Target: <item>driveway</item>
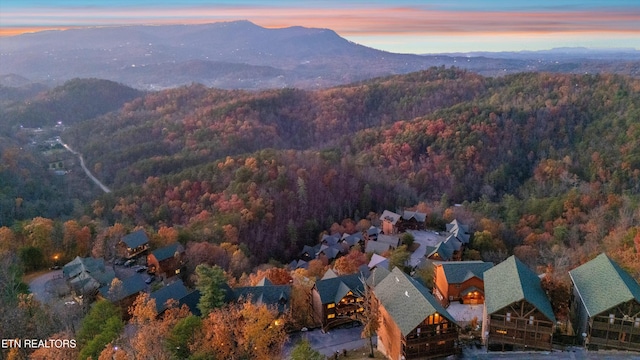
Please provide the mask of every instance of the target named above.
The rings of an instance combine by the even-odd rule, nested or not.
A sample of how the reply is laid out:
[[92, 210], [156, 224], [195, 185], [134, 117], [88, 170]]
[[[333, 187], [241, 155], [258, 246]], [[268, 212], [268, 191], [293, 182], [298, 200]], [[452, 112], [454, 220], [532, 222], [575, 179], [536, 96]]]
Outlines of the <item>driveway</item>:
[[[291, 334], [284, 351], [287, 356], [300, 339], [305, 339], [309, 341], [312, 348], [327, 356], [333, 356], [337, 351], [342, 353], [343, 349], [351, 351], [362, 348], [369, 345], [369, 339], [361, 339], [362, 325], [351, 328], [337, 329], [333, 329], [325, 333], [318, 329], [312, 331], [302, 332]], [[376, 343], [376, 337], [373, 338], [375, 349]]]
[[57, 297], [58, 293], [66, 287], [66, 285], [62, 279], [62, 270], [54, 270], [34, 278], [29, 284], [29, 288], [31, 292], [38, 301], [42, 303], [49, 303]]

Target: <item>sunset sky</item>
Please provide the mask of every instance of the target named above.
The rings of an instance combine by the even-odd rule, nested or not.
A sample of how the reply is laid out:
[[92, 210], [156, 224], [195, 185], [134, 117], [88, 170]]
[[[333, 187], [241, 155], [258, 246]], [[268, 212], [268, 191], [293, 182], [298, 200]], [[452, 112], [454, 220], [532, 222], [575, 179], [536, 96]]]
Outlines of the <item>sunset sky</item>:
[[0, 0], [0, 35], [12, 35], [40, 30], [76, 27], [145, 24], [174, 24], [205, 23], [236, 20], [248, 20], [265, 27], [301, 26], [327, 28], [352, 41], [382, 50], [407, 53], [425, 53], [485, 51], [534, 50], [578, 46], [594, 48], [640, 48], [640, 0], [548, 0], [530, 1], [429, 0], [415, 1], [403, 0], [387, 1], [379, 0], [357, 1], [322, 0], [306, 1], [294, 0], [268, 1], [246, 0], [205, 1], [197, 0], [109, 0], [82, 1], [78, 0]]

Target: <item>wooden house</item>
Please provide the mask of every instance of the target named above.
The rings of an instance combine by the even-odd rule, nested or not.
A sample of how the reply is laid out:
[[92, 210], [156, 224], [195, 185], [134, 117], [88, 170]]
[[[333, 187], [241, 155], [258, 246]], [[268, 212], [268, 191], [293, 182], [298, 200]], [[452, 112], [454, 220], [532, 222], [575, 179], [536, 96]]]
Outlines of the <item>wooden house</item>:
[[398, 230], [397, 223], [401, 219], [402, 215], [386, 210], [385, 209], [379, 219], [382, 225], [382, 233], [386, 235], [398, 234]]
[[493, 263], [480, 261], [457, 261], [455, 262], [447, 262], [435, 263], [434, 274], [434, 286], [433, 293], [443, 306], [448, 306], [450, 302], [458, 301], [464, 304], [484, 304], [484, 284], [483, 275], [485, 271], [493, 267]]
[[174, 301], [178, 305], [181, 299], [185, 298], [190, 292], [185, 286], [183, 282], [178, 279], [178, 280], [159, 289], [155, 291], [150, 294], [150, 298], [155, 300], [155, 303], [157, 314], [160, 315], [168, 308], [167, 303], [169, 300]]
[[123, 237], [118, 244], [118, 252], [120, 256], [129, 259], [141, 254], [149, 249], [149, 240], [146, 233], [142, 228]]
[[185, 252], [183, 246], [179, 243], [175, 243], [153, 251], [147, 256], [147, 264], [149, 273], [153, 273], [167, 278], [180, 274], [184, 265], [184, 258]]
[[403, 211], [402, 215], [386, 210], [385, 210], [379, 218], [382, 224], [382, 232], [387, 235], [391, 235], [405, 232], [408, 230], [420, 230], [424, 229], [426, 221], [426, 214], [415, 211]]
[[78, 256], [65, 265], [62, 270], [63, 276], [74, 295], [80, 298], [86, 295], [92, 296], [97, 294], [99, 288], [109, 284], [115, 278], [115, 274], [112, 268], [105, 266], [104, 259], [100, 258], [94, 258], [90, 257], [84, 258]]
[[110, 283], [100, 288], [97, 297], [99, 299], [105, 299], [120, 307], [124, 318], [129, 319], [128, 310], [133, 304], [137, 296], [146, 289], [146, 284], [142, 276], [137, 273], [121, 281], [121, 286], [117, 288], [113, 288]]
[[540, 284], [540, 278], [530, 269], [513, 255], [503, 262], [484, 272], [485, 302], [483, 312], [483, 339], [489, 350], [551, 350], [552, 344], [552, 338], [556, 320], [550, 302]]
[[256, 286], [240, 287], [232, 289], [236, 301], [244, 301], [249, 300], [254, 303], [260, 305], [265, 305], [268, 307], [276, 309], [280, 318], [276, 323], [280, 326], [290, 312], [291, 308], [290, 304], [291, 298], [291, 291], [292, 287], [288, 284], [284, 285], [275, 285], [265, 278]]
[[312, 301], [315, 317], [322, 326], [324, 330], [340, 325], [356, 321], [360, 321], [360, 314], [363, 310], [363, 303], [364, 285], [360, 274], [337, 276], [332, 272], [316, 282], [312, 290]]
[[640, 351], [640, 285], [626, 272], [604, 254], [600, 254], [592, 260], [568, 272], [572, 282], [571, 310], [572, 320], [575, 331], [589, 348], [601, 348]]
[[412, 359], [417, 358], [424, 359], [449, 356], [457, 353], [456, 343], [458, 339], [459, 328], [454, 319], [438, 301], [430, 294], [429, 290], [397, 268], [395, 268], [374, 287], [374, 296], [379, 308], [380, 320], [377, 344], [378, 349], [390, 359]]

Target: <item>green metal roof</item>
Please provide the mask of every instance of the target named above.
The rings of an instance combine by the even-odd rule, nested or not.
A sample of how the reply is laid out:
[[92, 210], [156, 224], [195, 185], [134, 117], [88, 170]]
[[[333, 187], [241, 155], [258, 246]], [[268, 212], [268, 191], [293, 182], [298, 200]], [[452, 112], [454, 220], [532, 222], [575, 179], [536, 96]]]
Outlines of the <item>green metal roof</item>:
[[555, 322], [555, 317], [550, 302], [540, 284], [540, 278], [531, 270], [514, 256], [512, 256], [501, 263], [488, 270], [484, 274], [485, 304], [488, 314], [492, 314], [513, 303], [524, 300], [536, 307], [539, 311], [551, 321]]
[[473, 277], [477, 277], [482, 280], [485, 271], [493, 267], [493, 263], [480, 261], [457, 261], [455, 262], [442, 262], [441, 265], [448, 283], [451, 284], [461, 283]]
[[244, 298], [245, 299], [250, 298], [252, 302], [259, 304], [264, 304], [268, 306], [274, 306], [278, 309], [279, 313], [284, 313], [289, 306], [291, 290], [291, 285], [260, 285], [262, 286], [242, 287], [233, 289], [236, 299]]
[[446, 318], [455, 324], [457, 324], [455, 320], [437, 300], [433, 296], [428, 289], [397, 268], [394, 268], [374, 289], [375, 296], [393, 319], [400, 330], [403, 336], [407, 335], [421, 323], [424, 319], [433, 314], [437, 313]]
[[640, 304], [640, 285], [625, 271], [603, 253], [590, 261], [570, 271], [569, 274], [590, 317], [600, 314], [618, 305], [634, 299]]
[[[361, 274], [353, 274], [351, 275], [347, 275], [318, 280], [315, 285], [320, 297], [322, 304], [335, 303], [341, 299], [350, 291], [357, 295], [364, 294], [364, 285], [361, 279]], [[338, 295], [342, 294], [342, 296]]]
[[99, 289], [100, 293], [106, 298], [113, 302], [119, 301], [139, 292], [143, 291], [146, 287], [144, 280], [141, 275], [135, 274], [121, 281], [122, 283], [122, 291], [116, 294], [113, 294], [109, 292], [111, 285], [110, 283], [106, 285]]

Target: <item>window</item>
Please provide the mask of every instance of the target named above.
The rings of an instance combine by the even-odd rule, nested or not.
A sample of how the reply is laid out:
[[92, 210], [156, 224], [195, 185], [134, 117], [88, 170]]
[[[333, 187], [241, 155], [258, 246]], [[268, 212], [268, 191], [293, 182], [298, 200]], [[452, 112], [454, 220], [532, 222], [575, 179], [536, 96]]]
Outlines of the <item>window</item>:
[[328, 314], [327, 317], [328, 319], [332, 319], [335, 318], [335, 314]]
[[327, 305], [327, 309], [335, 308], [335, 303], [331, 303]]
[[635, 318], [634, 327], [638, 328], [639, 326], [640, 328], [640, 318]]
[[503, 335], [506, 335], [507, 333], [507, 331], [502, 329], [498, 329], [497, 328], [496, 333]]
[[506, 314], [506, 322], [510, 322], [511, 320], [511, 314], [512, 313], [508, 312]]
[[529, 325], [533, 325], [534, 321], [534, 316], [530, 316], [529, 319]]
[[609, 324], [614, 324], [615, 319], [615, 315], [613, 314], [609, 314]]

